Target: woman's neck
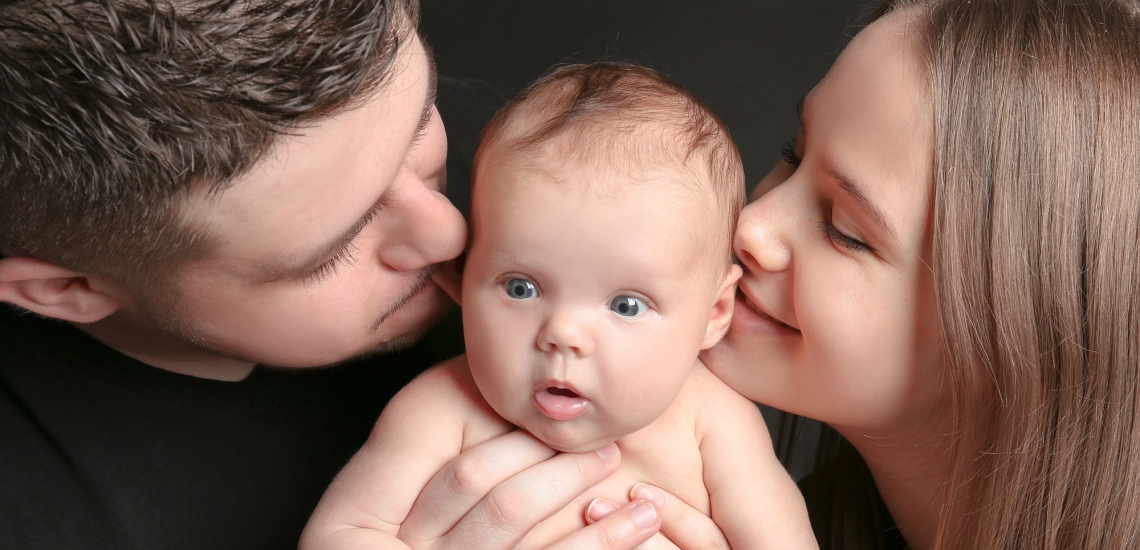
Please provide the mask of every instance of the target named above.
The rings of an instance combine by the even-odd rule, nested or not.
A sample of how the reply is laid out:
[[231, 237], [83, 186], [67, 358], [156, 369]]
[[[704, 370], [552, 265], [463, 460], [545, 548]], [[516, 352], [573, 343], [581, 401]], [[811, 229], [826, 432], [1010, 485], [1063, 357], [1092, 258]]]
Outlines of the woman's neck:
[[907, 435], [884, 436], [835, 426], [838, 432], [851, 443], [864, 459], [874, 479], [877, 488], [900, 531], [912, 549], [921, 550], [933, 549], [944, 498], [944, 489], [950, 474], [950, 446], [952, 439], [946, 426], [928, 425], [920, 429], [900, 430]]

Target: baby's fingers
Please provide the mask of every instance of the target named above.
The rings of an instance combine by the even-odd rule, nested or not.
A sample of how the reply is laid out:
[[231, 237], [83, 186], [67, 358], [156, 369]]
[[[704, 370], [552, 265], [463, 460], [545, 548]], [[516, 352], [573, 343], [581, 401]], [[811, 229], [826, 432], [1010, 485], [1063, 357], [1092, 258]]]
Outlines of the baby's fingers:
[[689, 550], [694, 549], [730, 549], [727, 540], [719, 527], [707, 516], [673, 495], [662, 489], [644, 484], [636, 484], [631, 491], [631, 499], [642, 499], [652, 502], [661, 515], [661, 533], [681, 549]]
[[[659, 515], [652, 505], [645, 501], [634, 501], [620, 508], [600, 499], [595, 499], [587, 511], [588, 526], [577, 531], [555, 544], [547, 547], [547, 550], [586, 550], [630, 550], [634, 548], [650, 550], [671, 548], [667, 546], [651, 546], [647, 540], [662, 539], [657, 533], [660, 526]], [[600, 502], [602, 507], [598, 508]]]
[[[685, 550], [728, 549], [728, 543], [719, 527], [707, 516], [660, 488], [638, 483], [629, 494], [629, 499], [650, 501], [661, 516], [661, 534], [678, 547]], [[609, 501], [598, 499], [590, 504], [586, 514], [586, 521], [597, 521], [608, 515], [618, 507]], [[653, 545], [651, 540], [647, 548], [670, 548], [669, 545]]]

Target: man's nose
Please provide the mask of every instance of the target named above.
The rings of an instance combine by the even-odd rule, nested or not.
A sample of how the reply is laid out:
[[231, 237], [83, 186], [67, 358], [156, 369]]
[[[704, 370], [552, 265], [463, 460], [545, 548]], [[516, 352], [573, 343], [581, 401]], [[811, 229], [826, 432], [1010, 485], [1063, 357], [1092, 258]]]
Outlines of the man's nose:
[[410, 271], [453, 259], [461, 253], [466, 242], [467, 228], [464, 218], [433, 182], [426, 182], [405, 168], [390, 191], [389, 208], [381, 210], [380, 217], [385, 220], [381, 260], [392, 269], [399, 271]]
[[536, 339], [536, 346], [545, 353], [553, 353], [570, 354], [579, 357], [586, 357], [592, 355], [594, 351], [593, 341], [588, 329], [589, 321], [582, 318], [580, 313], [570, 309], [560, 309], [550, 314], [541, 328]]

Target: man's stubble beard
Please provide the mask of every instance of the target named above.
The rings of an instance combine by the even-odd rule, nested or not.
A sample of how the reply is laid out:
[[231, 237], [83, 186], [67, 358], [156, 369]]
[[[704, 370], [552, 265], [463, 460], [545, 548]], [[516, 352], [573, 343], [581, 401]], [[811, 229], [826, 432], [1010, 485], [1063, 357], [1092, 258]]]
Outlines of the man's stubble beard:
[[[197, 349], [234, 360], [257, 364], [262, 363], [254, 359], [223, 350], [211, 344], [205, 332], [178, 303], [177, 296], [168, 292], [163, 298], [155, 299], [151, 296], [139, 296], [136, 301], [139, 312], [143, 319], [164, 335], [187, 344]], [[425, 321], [422, 327], [410, 333], [384, 339], [344, 358], [332, 360], [325, 364], [312, 367], [333, 366], [372, 356], [387, 354], [403, 350], [417, 343], [450, 309], [446, 304], [442, 304], [438, 311]], [[382, 327], [384, 322], [400, 311], [426, 286], [431, 283], [432, 277], [443, 264], [436, 264], [421, 269], [417, 274], [413, 286], [389, 305], [383, 312], [374, 319], [367, 329], [367, 334], [374, 334]], [[439, 288], [432, 291], [437, 295], [433, 299], [437, 301], [451, 302]]]

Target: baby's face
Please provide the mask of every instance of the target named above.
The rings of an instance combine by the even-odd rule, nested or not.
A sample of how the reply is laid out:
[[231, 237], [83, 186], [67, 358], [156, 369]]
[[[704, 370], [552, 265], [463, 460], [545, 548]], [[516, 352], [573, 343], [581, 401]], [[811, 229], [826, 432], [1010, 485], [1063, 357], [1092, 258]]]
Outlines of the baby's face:
[[[557, 183], [540, 170], [514, 165], [507, 167], [490, 157], [476, 184], [475, 233], [465, 266], [463, 288], [464, 327], [471, 370], [483, 396], [498, 414], [561, 451], [587, 451], [645, 427], [665, 411], [678, 394], [703, 345], [715, 298], [729, 270], [727, 264], [713, 264], [720, 255], [707, 253], [716, 241], [712, 208], [700, 206], [682, 182], [612, 183], [612, 178], [629, 178], [609, 171], [582, 167], [559, 171]], [[606, 181], [602, 194], [581, 191], [596, 181]]]

